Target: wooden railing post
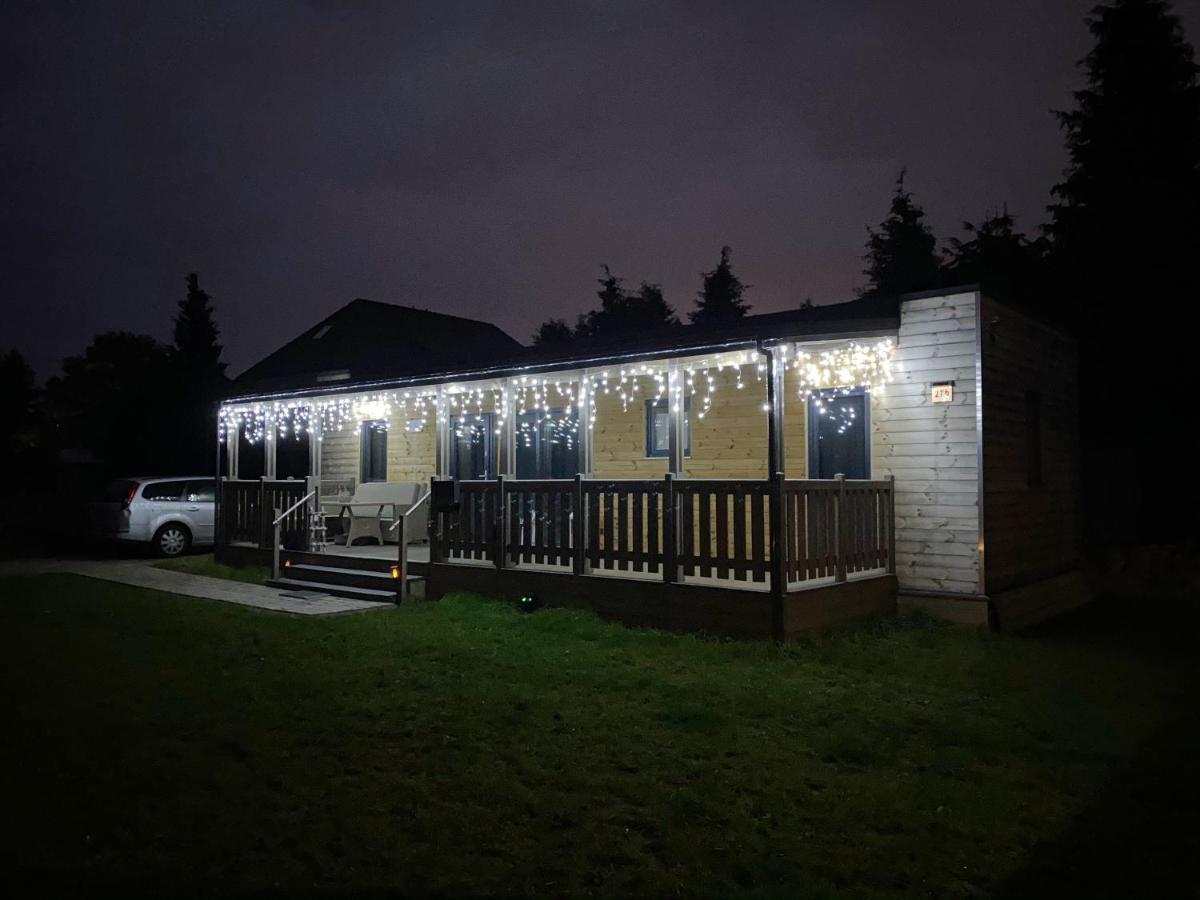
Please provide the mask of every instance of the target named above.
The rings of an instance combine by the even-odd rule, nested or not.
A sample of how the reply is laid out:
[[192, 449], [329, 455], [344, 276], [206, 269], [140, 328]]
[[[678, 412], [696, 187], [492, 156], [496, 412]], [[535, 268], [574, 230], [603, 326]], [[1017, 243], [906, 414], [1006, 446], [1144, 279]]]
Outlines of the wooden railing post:
[[895, 475], [890, 473], [887, 477], [888, 484], [885, 511], [887, 534], [887, 570], [889, 574], [896, 574], [897, 569], [896, 560], [895, 515]]
[[258, 505], [259, 517], [258, 541], [260, 549], [269, 542], [272, 529], [268, 503], [267, 500], [266, 475], [260, 477], [259, 486], [259, 501]]
[[679, 581], [679, 565], [678, 561], [679, 543], [678, 501], [675, 489], [673, 473], [669, 472], [665, 474], [664, 493], [663, 524], [663, 582], [672, 583]]
[[493, 522], [494, 564], [497, 569], [503, 569], [508, 566], [509, 530], [508, 497], [504, 474], [498, 474], [496, 478], [496, 513], [498, 520]]
[[585, 547], [586, 528], [584, 506], [585, 500], [582, 475], [577, 473], [574, 480], [573, 506], [574, 514], [572, 525], [572, 553], [573, 575], [580, 576], [587, 574]]
[[[429, 521], [429, 531], [430, 563], [440, 563], [444, 561], [441, 554], [440, 529], [442, 513], [434, 508], [431, 501]], [[435, 488], [434, 485], [439, 479], [434, 475], [431, 479], [431, 496]]]
[[272, 544], [272, 578], [277, 580], [280, 576], [280, 537], [281, 525], [280, 520], [282, 512], [280, 508], [274, 507], [271, 528], [273, 537]]
[[784, 472], [775, 472], [770, 478], [769, 506], [770, 528], [770, 554], [771, 590], [774, 600], [772, 607], [772, 627], [777, 641], [783, 638], [783, 610], [782, 599], [787, 591], [787, 566], [786, 551], [788, 546], [784, 500]]
[[847, 568], [845, 555], [846, 545], [844, 529], [847, 518], [844, 507], [845, 497], [845, 476], [842, 472], [834, 475], [837, 483], [834, 508], [834, 546], [835, 568], [835, 581], [844, 582], [847, 578]]

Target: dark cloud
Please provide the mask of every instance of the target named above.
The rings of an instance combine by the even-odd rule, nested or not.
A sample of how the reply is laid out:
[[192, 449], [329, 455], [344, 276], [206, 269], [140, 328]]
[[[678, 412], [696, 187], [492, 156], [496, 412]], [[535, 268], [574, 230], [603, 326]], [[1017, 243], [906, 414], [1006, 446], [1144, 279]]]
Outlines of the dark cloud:
[[[960, 3], [351, 3], [6, 4], [0, 15], [3, 194], [0, 198], [0, 259], [7, 322], [0, 343], [25, 349], [44, 375], [101, 329], [130, 328], [166, 337], [186, 271], [197, 270], [214, 298], [235, 372], [349, 298], [366, 296], [495, 320], [521, 340], [548, 314], [572, 317], [589, 306], [598, 265], [605, 261], [624, 277], [662, 282], [669, 300], [684, 308], [725, 242], [758, 310], [847, 299], [858, 282], [865, 223], [878, 221], [900, 165], [944, 240], [966, 219], [1006, 203], [1025, 226], [1035, 226], [1065, 159], [1051, 108], [1066, 106], [1089, 41], [1081, 20], [1091, 2]], [[1180, 7], [1194, 39], [1200, 15], [1193, 1]]]

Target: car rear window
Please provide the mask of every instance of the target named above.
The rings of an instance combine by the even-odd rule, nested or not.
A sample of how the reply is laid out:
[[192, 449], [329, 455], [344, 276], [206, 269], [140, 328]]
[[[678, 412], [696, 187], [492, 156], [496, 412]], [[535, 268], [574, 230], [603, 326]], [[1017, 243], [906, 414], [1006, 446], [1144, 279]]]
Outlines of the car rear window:
[[143, 489], [142, 498], [149, 501], [177, 501], [182, 499], [185, 481], [171, 481], [148, 484]]
[[110, 482], [98, 495], [98, 502], [107, 503], [124, 503], [130, 496], [131, 491], [137, 487], [137, 482], [126, 479], [117, 479]]
[[186, 500], [190, 502], [215, 502], [215, 489], [213, 480], [200, 480], [187, 482], [186, 495]]

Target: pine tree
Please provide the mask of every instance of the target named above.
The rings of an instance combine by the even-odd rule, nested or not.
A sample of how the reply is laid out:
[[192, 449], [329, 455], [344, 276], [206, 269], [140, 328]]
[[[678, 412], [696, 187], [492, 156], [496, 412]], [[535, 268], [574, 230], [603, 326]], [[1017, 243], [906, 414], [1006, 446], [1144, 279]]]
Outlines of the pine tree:
[[702, 274], [703, 286], [697, 296], [696, 309], [689, 313], [690, 322], [697, 325], [719, 325], [737, 321], [744, 318], [751, 308], [743, 299], [743, 294], [750, 286], [744, 285], [733, 272], [730, 261], [731, 247], [722, 246], [718, 266], [710, 271]]
[[[1054, 187], [1049, 232], [1056, 287], [1067, 320], [1079, 338], [1084, 497], [1100, 497], [1117, 466], [1141, 476], [1162, 468], [1163, 448], [1179, 440], [1176, 390], [1192, 381], [1200, 274], [1193, 259], [1200, 244], [1200, 92], [1193, 49], [1186, 41], [1180, 22], [1163, 0], [1116, 0], [1094, 8], [1085, 21], [1096, 43], [1080, 64], [1087, 84], [1074, 93], [1075, 109], [1057, 113], [1065, 132], [1069, 162], [1063, 181]], [[1197, 532], [1197, 520], [1187, 512], [1200, 504], [1194, 484], [1185, 478], [1171, 491], [1142, 488], [1140, 508], [1133, 510], [1097, 502], [1085, 511], [1085, 521], [1105, 523], [1107, 540], [1134, 537], [1113, 529], [1135, 521], [1141, 539], [1176, 541]], [[1134, 428], [1116, 427], [1114, 413], [1135, 415]], [[1129, 339], [1135, 320], [1142, 320], [1141, 340]], [[1135, 366], [1139, 348], [1145, 356], [1144, 375]]]
[[860, 297], [898, 294], [935, 287], [941, 282], [940, 263], [936, 253], [936, 240], [924, 221], [924, 212], [904, 187], [905, 169], [898, 176], [888, 215], [876, 230], [868, 226], [867, 252], [864, 256], [868, 266], [862, 272], [868, 279], [867, 285], [859, 291]]
[[1072, 301], [1073, 313], [1083, 316], [1086, 334], [1096, 335], [1123, 329], [1117, 313], [1131, 298], [1151, 291], [1199, 293], [1200, 279], [1192, 260], [1200, 241], [1200, 95], [1193, 49], [1185, 40], [1180, 23], [1163, 0], [1120, 0], [1094, 9], [1086, 20], [1096, 44], [1080, 65], [1086, 76], [1086, 87], [1074, 93], [1076, 109], [1056, 113], [1065, 132], [1069, 163], [1064, 180], [1054, 188], [1048, 228], [1062, 292]]
[[1045, 239], [1032, 240], [1016, 230], [1014, 218], [1005, 207], [1003, 212], [987, 215], [977, 224], [963, 221], [963, 228], [969, 235], [968, 239], [951, 238], [946, 249], [944, 269], [946, 282], [955, 284], [978, 283], [991, 293], [1011, 303], [1034, 309], [1044, 291], [1045, 267]]
[[622, 286], [622, 281], [605, 264], [602, 278], [598, 279], [601, 288], [597, 293], [600, 303], [600, 308], [581, 316], [576, 331], [576, 336], [609, 339], [628, 338], [677, 326], [679, 322], [677, 316], [664, 298], [660, 285], [643, 282], [637, 294], [629, 294]]
[[188, 368], [197, 374], [223, 376], [226, 364], [220, 362], [222, 347], [218, 340], [219, 332], [213, 317], [213, 311], [208, 293], [199, 287], [197, 273], [190, 273], [186, 280], [188, 289], [186, 297], [179, 302], [179, 309], [174, 322], [173, 336], [176, 353], [185, 361]]

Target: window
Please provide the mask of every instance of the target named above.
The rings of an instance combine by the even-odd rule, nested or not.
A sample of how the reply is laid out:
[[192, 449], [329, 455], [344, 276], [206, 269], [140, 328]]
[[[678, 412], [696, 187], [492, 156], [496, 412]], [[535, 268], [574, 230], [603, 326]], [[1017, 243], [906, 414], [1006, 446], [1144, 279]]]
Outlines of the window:
[[180, 501], [183, 494], [185, 481], [171, 481], [169, 482], [160, 482], [146, 485], [143, 489], [142, 496], [145, 501]]
[[809, 477], [816, 479], [830, 479], [839, 473], [850, 479], [865, 479], [870, 477], [869, 452], [869, 409], [868, 394], [864, 389], [856, 388], [845, 392], [841, 389], [820, 392], [809, 399], [808, 411]]
[[361, 482], [381, 482], [387, 480], [387, 422], [380, 420], [364, 421], [361, 425]]
[[[646, 457], [669, 457], [669, 413], [667, 399], [646, 400]], [[690, 398], [685, 398], [683, 429], [684, 433], [685, 457], [691, 457], [690, 412]]]
[[450, 476], [459, 480], [476, 480], [493, 478], [495, 469], [494, 415], [490, 413], [462, 416], [456, 415], [450, 416]]
[[1027, 391], [1025, 395], [1025, 417], [1027, 468], [1027, 487], [1032, 488], [1040, 488], [1043, 484], [1043, 465], [1041, 395], [1034, 391]]
[[573, 478], [579, 471], [578, 428], [578, 416], [574, 413], [567, 415], [563, 409], [551, 409], [547, 411], [530, 411], [517, 416], [515, 436], [516, 477], [527, 479], [556, 479]]
[[185, 499], [190, 502], [205, 502], [210, 503], [215, 502], [215, 486], [213, 480], [188, 481], [185, 493]]

